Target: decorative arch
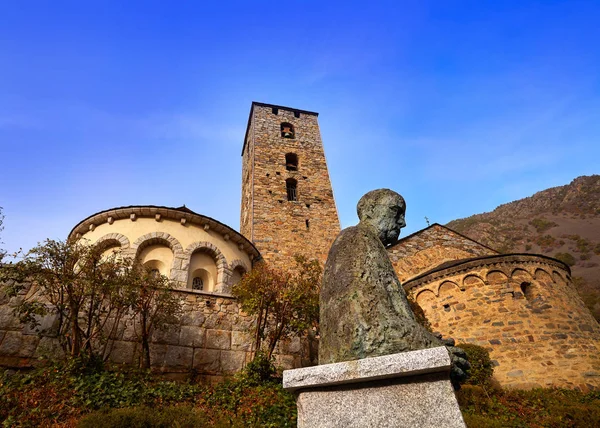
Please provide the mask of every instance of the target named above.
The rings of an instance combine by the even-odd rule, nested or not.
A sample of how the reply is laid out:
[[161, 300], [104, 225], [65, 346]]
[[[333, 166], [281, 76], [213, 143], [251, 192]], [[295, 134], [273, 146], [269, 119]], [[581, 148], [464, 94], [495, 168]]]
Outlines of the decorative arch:
[[554, 282], [561, 284], [566, 284], [566, 281], [564, 277], [557, 271], [553, 271], [552, 274], [552, 276], [554, 280]]
[[463, 288], [466, 289], [474, 287], [481, 287], [485, 285], [485, 281], [479, 276], [475, 274], [470, 274], [466, 276], [465, 276], [462, 281]]
[[231, 291], [231, 287], [237, 282], [236, 279], [239, 279], [236, 274], [236, 271], [240, 276], [250, 271], [246, 263], [239, 259], [234, 259], [229, 265], [228, 272], [228, 276], [225, 282], [227, 285], [227, 289], [223, 291], [228, 293]]
[[535, 271], [534, 278], [539, 281], [541, 281], [549, 285], [553, 283], [554, 281], [551, 275], [545, 270], [541, 268], [537, 268]]
[[433, 291], [428, 289], [424, 289], [424, 290], [419, 291], [415, 297], [416, 302], [423, 307], [421, 304], [425, 302], [432, 302], [436, 300], [436, 296], [434, 292]]
[[445, 296], [454, 291], [460, 291], [460, 287], [456, 283], [452, 281], [447, 280], [443, 282], [442, 283], [438, 289], [438, 296], [441, 297]]
[[486, 281], [490, 284], [503, 284], [507, 282], [508, 282], [508, 276], [503, 272], [499, 270], [492, 270], [487, 273], [486, 277]]
[[125, 250], [129, 249], [130, 245], [129, 239], [125, 236], [119, 233], [112, 233], [101, 236], [94, 244], [95, 246], [103, 250], [113, 246], [117, 246], [121, 248], [121, 250]]
[[531, 274], [527, 271], [524, 269], [520, 268], [516, 268], [512, 271], [511, 275], [511, 279], [518, 281], [531, 281], [533, 278]]
[[228, 280], [230, 273], [225, 256], [222, 253], [215, 245], [209, 242], [204, 241], [192, 243], [188, 246], [183, 253], [184, 261], [182, 264], [181, 268], [185, 273], [187, 283], [187, 277], [192, 255], [197, 252], [203, 252], [210, 255], [215, 261], [217, 268], [217, 277], [215, 283], [215, 291], [220, 292], [224, 292], [226, 287], [226, 280]]
[[170, 248], [173, 253], [173, 261], [170, 272], [170, 279], [176, 282], [178, 286], [185, 286], [187, 279], [187, 272], [182, 270], [181, 266], [184, 259], [184, 255], [183, 248], [176, 238], [167, 233], [161, 232], [153, 232], [139, 237], [133, 244], [130, 249], [131, 255], [137, 259], [141, 251], [145, 248], [152, 245], [165, 245]]

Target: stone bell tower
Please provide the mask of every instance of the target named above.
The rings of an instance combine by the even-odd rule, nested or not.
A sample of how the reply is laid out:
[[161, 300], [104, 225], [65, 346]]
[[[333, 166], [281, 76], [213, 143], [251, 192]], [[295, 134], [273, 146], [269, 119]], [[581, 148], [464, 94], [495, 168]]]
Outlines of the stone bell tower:
[[242, 153], [242, 191], [240, 232], [253, 242], [266, 260], [283, 267], [292, 263], [296, 253], [325, 262], [330, 246], [340, 230], [340, 226], [317, 120], [318, 113], [274, 105], [252, 102]]

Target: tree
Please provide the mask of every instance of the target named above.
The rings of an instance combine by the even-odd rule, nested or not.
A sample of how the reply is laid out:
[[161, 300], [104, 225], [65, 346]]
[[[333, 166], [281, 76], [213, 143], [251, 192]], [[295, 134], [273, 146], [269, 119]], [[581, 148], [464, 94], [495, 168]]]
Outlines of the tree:
[[109, 337], [128, 307], [127, 278], [122, 274], [124, 263], [116, 254], [104, 255], [101, 248], [81, 242], [48, 240], [29, 251], [22, 260], [11, 267], [12, 279], [5, 288], [9, 297], [21, 296], [14, 310], [22, 322], [30, 324], [32, 328], [39, 326], [40, 317], [51, 315], [56, 317], [56, 330], [59, 341], [66, 353], [72, 357], [95, 357], [102, 353], [94, 346]]
[[155, 329], [164, 329], [177, 322], [181, 311], [181, 303], [179, 299], [173, 292], [174, 285], [167, 277], [156, 273], [138, 264], [133, 264], [127, 271], [126, 275], [130, 286], [129, 300], [131, 309], [131, 315], [137, 335], [142, 344], [142, 357], [139, 366], [146, 369], [150, 368], [150, 338]]
[[270, 359], [279, 340], [304, 332], [311, 327], [315, 326], [318, 321], [319, 307], [318, 309], [319, 292], [322, 276], [322, 268], [317, 260], [309, 260], [302, 256], [295, 256], [296, 265], [292, 272], [287, 272], [268, 265], [265, 261], [257, 264], [252, 271], [246, 274], [238, 284], [234, 285], [232, 292], [239, 300], [242, 308], [247, 313], [256, 317], [254, 333], [254, 348], [257, 353], [266, 345], [266, 356]]

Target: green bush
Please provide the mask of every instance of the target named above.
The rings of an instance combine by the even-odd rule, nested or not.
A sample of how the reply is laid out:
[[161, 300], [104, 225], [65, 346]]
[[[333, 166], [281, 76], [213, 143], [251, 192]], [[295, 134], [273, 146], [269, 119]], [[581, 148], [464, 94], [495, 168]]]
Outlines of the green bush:
[[600, 426], [600, 394], [596, 392], [585, 394], [578, 391], [561, 389], [535, 389], [527, 391], [511, 390], [496, 390], [489, 393], [479, 386], [466, 385], [456, 394], [465, 422], [469, 428], [524, 427], [582, 427], [586, 428]]
[[271, 381], [277, 372], [277, 370], [271, 359], [267, 357], [266, 353], [260, 351], [256, 353], [254, 358], [244, 368], [240, 374], [240, 379], [247, 382], [249, 386], [259, 385]]
[[542, 218], [537, 218], [530, 221], [529, 224], [535, 227], [535, 228], [538, 233], [542, 233], [549, 229], [553, 227], [558, 226], [558, 224], [554, 222], [546, 220]]
[[468, 377], [465, 384], [470, 385], [476, 385], [488, 389], [492, 387], [493, 373], [493, 365], [488, 350], [480, 346], [472, 344], [461, 344], [457, 346], [464, 350], [471, 367], [468, 372]]
[[189, 428], [209, 426], [206, 416], [193, 407], [187, 406], [179, 406], [177, 407], [154, 408], [146, 407], [138, 407], [118, 409], [113, 409], [92, 413], [86, 416], [80, 420], [77, 426], [80, 428], [95, 428], [99, 427], [108, 428], [165, 428], [172, 427]]
[[554, 257], [559, 260], [571, 267], [575, 265], [576, 261], [575, 257], [571, 254], [566, 252], [563, 253], [559, 252], [560, 253], [556, 253]]

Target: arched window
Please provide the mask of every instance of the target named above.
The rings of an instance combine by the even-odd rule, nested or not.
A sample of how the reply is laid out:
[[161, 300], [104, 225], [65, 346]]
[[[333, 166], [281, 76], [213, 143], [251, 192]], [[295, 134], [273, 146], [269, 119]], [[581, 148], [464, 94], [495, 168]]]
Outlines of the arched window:
[[288, 153], [285, 155], [286, 169], [289, 171], [297, 171], [298, 169], [298, 156], [294, 153]]
[[295, 138], [295, 134], [294, 127], [292, 124], [285, 122], [281, 124], [281, 136], [284, 138], [288, 138], [293, 139]]
[[530, 300], [534, 298], [533, 291], [531, 284], [532, 283], [527, 282], [523, 282], [520, 286], [521, 291], [524, 297], [528, 300]]
[[297, 201], [297, 181], [291, 178], [286, 180], [286, 184], [287, 196], [288, 201]]
[[203, 279], [200, 277], [194, 277], [192, 281], [192, 289], [195, 290], [203, 290], [204, 284]]

